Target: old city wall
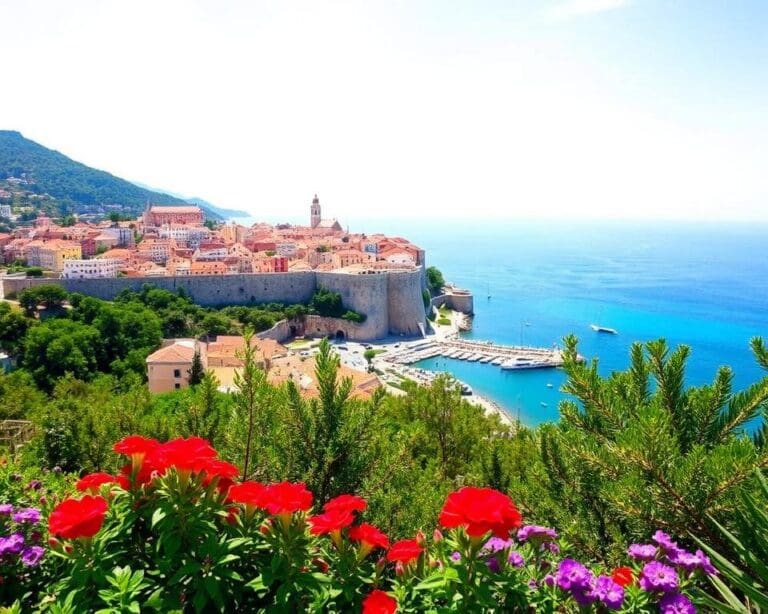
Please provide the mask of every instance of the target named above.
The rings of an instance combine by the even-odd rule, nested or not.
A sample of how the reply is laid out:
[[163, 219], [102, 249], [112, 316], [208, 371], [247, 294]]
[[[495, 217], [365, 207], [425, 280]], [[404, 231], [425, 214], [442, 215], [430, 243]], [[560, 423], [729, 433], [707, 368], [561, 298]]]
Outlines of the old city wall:
[[174, 292], [181, 288], [198, 304], [205, 306], [252, 304], [273, 302], [290, 303], [300, 303], [307, 302], [315, 291], [316, 285], [314, 272], [296, 272], [289, 273], [249, 274], [222, 276], [213, 275], [207, 276], [151, 277], [96, 279], [72, 279], [62, 280], [65, 288], [71, 292], [79, 292], [107, 300], [111, 300], [124, 289], [139, 291], [145, 283]]
[[63, 280], [47, 278], [25, 277], [5, 277], [0, 280], [1, 287], [0, 297], [1, 298], [14, 294], [17, 294], [25, 289], [42, 285], [62, 285]]
[[432, 298], [431, 303], [433, 307], [438, 308], [444, 305], [455, 311], [469, 315], [473, 315], [473, 295], [467, 292], [466, 293], [456, 294], [443, 294]]
[[[210, 306], [268, 303], [266, 302], [303, 303], [309, 301], [318, 286], [340, 293], [345, 306], [367, 316], [363, 324], [346, 323], [337, 329], [358, 340], [370, 340], [382, 338], [388, 335], [420, 335], [420, 325], [426, 326], [422, 295], [422, 270], [411, 271], [358, 274], [307, 271], [303, 272], [233, 275], [229, 276], [129, 277], [102, 279], [41, 279], [7, 278], [3, 280], [5, 292], [17, 292], [29, 286], [51, 283], [62, 285], [68, 292], [77, 292], [110, 301], [124, 289], [139, 291], [145, 283], [174, 292], [181, 288], [199, 305]], [[281, 328], [272, 332], [276, 337], [283, 336], [287, 331]]]

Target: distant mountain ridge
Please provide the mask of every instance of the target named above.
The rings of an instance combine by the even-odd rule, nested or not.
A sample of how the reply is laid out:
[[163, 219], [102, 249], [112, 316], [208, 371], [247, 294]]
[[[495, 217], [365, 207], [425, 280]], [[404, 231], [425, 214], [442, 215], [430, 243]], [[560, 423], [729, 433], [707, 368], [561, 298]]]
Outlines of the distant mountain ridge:
[[[105, 171], [95, 169], [73, 160], [61, 153], [47, 148], [25, 137], [17, 131], [0, 130], [0, 187], [13, 187], [23, 198], [22, 202], [41, 213], [62, 215], [68, 213], [103, 213], [110, 210], [118, 210], [131, 215], [140, 215], [148, 202], [159, 204], [196, 204], [202, 208], [208, 218], [220, 220], [232, 216], [249, 215], [244, 212], [218, 208], [200, 199], [186, 199], [164, 192], [155, 191], [135, 184], [115, 176]], [[50, 195], [54, 200], [39, 198], [45, 194]]]

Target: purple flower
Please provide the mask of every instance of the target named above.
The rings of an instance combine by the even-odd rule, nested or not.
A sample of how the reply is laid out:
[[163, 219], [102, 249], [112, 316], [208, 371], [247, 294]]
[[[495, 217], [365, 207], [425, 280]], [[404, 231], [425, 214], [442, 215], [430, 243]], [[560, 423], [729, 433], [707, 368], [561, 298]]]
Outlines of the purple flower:
[[555, 577], [551, 574], [546, 574], [543, 580], [545, 585], [549, 587], [553, 587], [555, 584]]
[[540, 543], [549, 542], [558, 538], [557, 532], [553, 529], [536, 525], [527, 525], [518, 530], [517, 536], [519, 541], [524, 542], [529, 540], [535, 543]]
[[594, 578], [589, 586], [585, 588], [578, 587], [573, 589], [571, 592], [573, 598], [579, 606], [585, 607], [597, 601], [598, 597], [594, 589]]
[[639, 583], [642, 589], [648, 592], [660, 591], [661, 592], [672, 592], [677, 590], [679, 583], [677, 572], [673, 568], [658, 561], [653, 561], [646, 564], [643, 568], [640, 575]]
[[542, 547], [548, 550], [552, 553], [555, 554], [559, 554], [560, 550], [559, 544], [552, 542], [548, 543], [544, 543]]
[[39, 546], [31, 546], [23, 551], [21, 558], [22, 564], [27, 567], [34, 567], [38, 565], [44, 554], [44, 549]]
[[487, 567], [494, 573], [500, 573], [501, 569], [498, 561], [495, 556], [490, 558], [486, 562]]
[[0, 515], [8, 515], [12, 514], [13, 510], [13, 508], [12, 504], [4, 503], [6, 504], [0, 504]]
[[657, 547], [651, 544], [631, 544], [627, 552], [632, 559], [643, 561], [649, 561], [655, 558], [658, 550]]
[[678, 544], [672, 540], [670, 536], [666, 533], [662, 531], [657, 530], [654, 534], [652, 539], [668, 554], [670, 554], [678, 550], [679, 550]]
[[659, 610], [661, 614], [696, 614], [696, 609], [690, 600], [684, 595], [676, 593], [669, 593], [664, 595], [659, 602]]
[[535, 579], [531, 579], [528, 583], [528, 588], [531, 590], [535, 590], [538, 588], [538, 584], [536, 580]]
[[492, 537], [483, 545], [482, 551], [486, 553], [493, 553], [498, 552], [504, 549], [513, 545], [513, 541], [510, 539], [505, 540], [497, 537]]
[[717, 575], [718, 573], [717, 569], [713, 566], [708, 556], [699, 549], [695, 554], [699, 558], [701, 570], [707, 575]]
[[608, 609], [617, 610], [621, 608], [624, 600], [624, 589], [611, 578], [602, 574], [596, 579], [594, 592], [600, 600]]
[[450, 559], [455, 562], [460, 562], [462, 558], [461, 554], [457, 551], [455, 551], [450, 555]]
[[524, 567], [524, 559], [519, 552], [512, 550], [514, 551], [510, 551], [508, 558], [508, 563], [515, 567]]
[[21, 509], [15, 513], [14, 513], [12, 517], [15, 522], [20, 523], [28, 523], [33, 524], [39, 522], [41, 517], [39, 510], [34, 508], [24, 508], [26, 509]]
[[557, 584], [559, 588], [566, 591], [579, 590], [585, 590], [589, 589], [593, 578], [592, 573], [582, 564], [572, 559], [565, 559], [559, 563], [557, 574]]
[[27, 487], [29, 489], [34, 490], [38, 490], [42, 487], [42, 483], [40, 480], [34, 479], [32, 480], [31, 480]]
[[24, 538], [22, 534], [18, 533], [15, 533], [7, 537], [0, 537], [0, 557], [10, 554], [19, 554], [22, 550], [24, 546]]
[[694, 571], [700, 566], [701, 562], [698, 556], [683, 549], [678, 549], [678, 550], [671, 552], [667, 557], [672, 564], [688, 572]]

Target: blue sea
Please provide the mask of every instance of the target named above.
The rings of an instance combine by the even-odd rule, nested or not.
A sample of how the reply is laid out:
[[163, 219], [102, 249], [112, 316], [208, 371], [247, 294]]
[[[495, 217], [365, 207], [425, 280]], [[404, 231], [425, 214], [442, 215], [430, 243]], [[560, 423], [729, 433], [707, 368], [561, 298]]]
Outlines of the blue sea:
[[[688, 384], [709, 383], [720, 365], [732, 366], [737, 390], [764, 376], [750, 352], [749, 339], [757, 334], [768, 338], [768, 229], [767, 225], [664, 222], [573, 222], [489, 220], [481, 222], [349, 222], [352, 231], [379, 232], [405, 236], [426, 249], [428, 264], [441, 268], [447, 280], [474, 291], [475, 318], [468, 338], [550, 347], [569, 333], [578, 335], [580, 354], [598, 360], [601, 373], [627, 368], [630, 343], [664, 337], [672, 347], [686, 343], [692, 350], [687, 372]], [[438, 358], [422, 362], [422, 368], [448, 370], [530, 426], [557, 419], [564, 373], [560, 370], [504, 372], [494, 366]], [[619, 335], [598, 334], [590, 329], [591, 322], [618, 329]]]

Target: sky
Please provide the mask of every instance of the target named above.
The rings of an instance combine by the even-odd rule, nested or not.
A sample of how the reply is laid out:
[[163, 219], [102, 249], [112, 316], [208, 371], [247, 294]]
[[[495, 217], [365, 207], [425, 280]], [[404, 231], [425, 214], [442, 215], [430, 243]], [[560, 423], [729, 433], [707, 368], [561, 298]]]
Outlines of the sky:
[[768, 221], [768, 2], [761, 0], [391, 0], [381, 2], [305, 0], [112, 0], [0, 0], [2, 79], [0, 124], [78, 160], [131, 180], [246, 211], [264, 220], [304, 221], [313, 194], [318, 193], [326, 216], [361, 219], [633, 218]]

